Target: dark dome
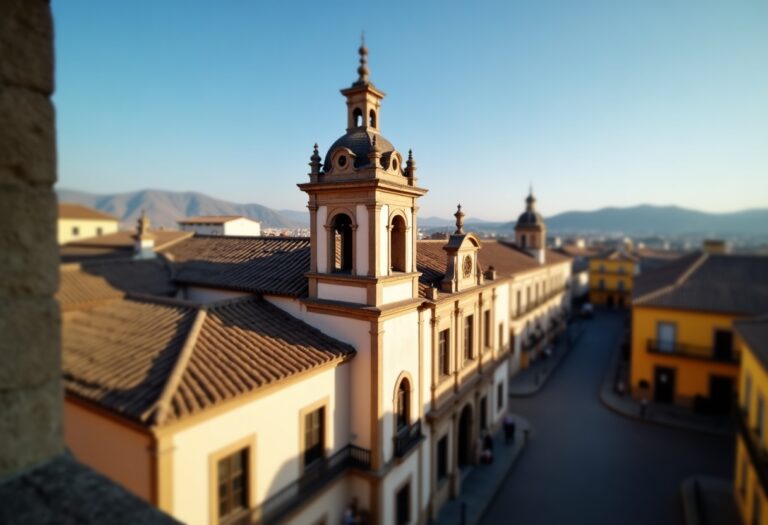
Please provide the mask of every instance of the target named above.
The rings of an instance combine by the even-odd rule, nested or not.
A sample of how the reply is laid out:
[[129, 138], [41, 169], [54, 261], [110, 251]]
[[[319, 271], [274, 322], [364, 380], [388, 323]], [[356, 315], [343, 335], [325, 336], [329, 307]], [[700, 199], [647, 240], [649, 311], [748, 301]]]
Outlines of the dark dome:
[[517, 227], [534, 226], [543, 226], [543, 220], [540, 214], [534, 211], [524, 211], [519, 217], [517, 221]]
[[371, 152], [373, 137], [376, 136], [377, 147], [382, 154], [394, 151], [394, 146], [380, 134], [368, 131], [358, 128], [350, 131], [334, 142], [327, 152], [324, 163], [324, 168], [326, 171], [330, 170], [331, 154], [338, 148], [348, 148], [356, 155], [355, 168], [360, 168], [369, 165], [368, 154]]

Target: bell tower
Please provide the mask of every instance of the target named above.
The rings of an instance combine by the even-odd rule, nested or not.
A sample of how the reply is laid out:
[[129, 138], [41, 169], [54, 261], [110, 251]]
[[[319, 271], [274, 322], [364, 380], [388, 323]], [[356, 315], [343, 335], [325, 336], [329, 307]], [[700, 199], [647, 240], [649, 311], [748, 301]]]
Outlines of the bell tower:
[[333, 143], [322, 159], [316, 143], [310, 158], [309, 182], [297, 185], [308, 195], [310, 217], [311, 257], [309, 280], [309, 300], [348, 303], [357, 305], [378, 306], [418, 298], [418, 274], [416, 268], [417, 210], [416, 200], [427, 192], [416, 186], [416, 165], [410, 150], [406, 160], [380, 132], [380, 108], [385, 94], [374, 86], [369, 77], [367, 49], [363, 43], [359, 49], [358, 79], [349, 87], [341, 90], [347, 105], [347, 132]]
[[546, 253], [546, 226], [540, 214], [536, 211], [535, 206], [536, 201], [531, 188], [526, 199], [526, 210], [519, 217], [515, 227], [515, 237], [517, 246], [525, 250], [529, 253], [541, 264], [545, 263]]

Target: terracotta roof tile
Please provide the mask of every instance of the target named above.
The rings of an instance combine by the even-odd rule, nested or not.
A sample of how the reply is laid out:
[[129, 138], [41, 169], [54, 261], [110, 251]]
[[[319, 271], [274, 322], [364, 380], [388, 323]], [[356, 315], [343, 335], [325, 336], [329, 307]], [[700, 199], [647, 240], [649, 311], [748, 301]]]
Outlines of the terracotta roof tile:
[[163, 250], [163, 254], [172, 262], [176, 272], [175, 278], [183, 283], [261, 293], [299, 297], [307, 294], [307, 280], [305, 276], [310, 267], [310, 238], [270, 237], [198, 236], [194, 236]]
[[64, 310], [85, 307], [107, 300], [123, 297], [127, 293], [135, 293], [162, 296], [173, 296], [177, 289], [171, 279], [171, 273], [168, 265], [163, 259], [139, 260], [125, 260], [103, 261], [78, 264], [65, 264], [61, 266], [59, 290], [56, 295]]
[[[500, 277], [507, 277], [522, 272], [541, 267], [532, 256], [512, 243], [492, 240], [483, 240], [478, 255], [478, 262], [483, 270], [487, 270], [490, 266], [494, 267]], [[422, 273], [419, 284], [420, 296], [426, 297], [428, 289], [434, 286], [438, 287], [447, 269], [447, 256], [442, 247], [446, 245], [446, 240], [423, 240], [418, 242], [417, 251], [417, 269]], [[570, 261], [570, 257], [547, 249], [545, 266]]]
[[58, 215], [60, 219], [74, 219], [97, 220], [108, 220], [117, 222], [119, 220], [116, 217], [82, 205], [69, 203], [60, 203], [58, 206]]
[[[93, 260], [122, 259], [134, 257], [134, 230], [125, 230], [110, 234], [73, 241], [61, 246], [60, 253], [62, 262], [76, 262]], [[176, 230], [149, 230], [154, 237], [155, 249], [159, 251], [170, 247], [176, 243], [193, 236], [195, 232], [184, 232]]]
[[322, 365], [351, 358], [355, 353], [353, 348], [326, 335], [261, 299], [255, 298], [227, 301], [204, 308], [177, 301], [160, 302], [128, 298], [65, 317], [63, 336], [63, 364], [65, 385], [69, 393], [88, 399], [108, 409], [147, 425], [170, 422], [202, 411], [218, 404]]
[[666, 266], [638, 277], [633, 304], [680, 309], [720, 312], [732, 314], [755, 315], [768, 312], [768, 256], [693, 254], [682, 258]]

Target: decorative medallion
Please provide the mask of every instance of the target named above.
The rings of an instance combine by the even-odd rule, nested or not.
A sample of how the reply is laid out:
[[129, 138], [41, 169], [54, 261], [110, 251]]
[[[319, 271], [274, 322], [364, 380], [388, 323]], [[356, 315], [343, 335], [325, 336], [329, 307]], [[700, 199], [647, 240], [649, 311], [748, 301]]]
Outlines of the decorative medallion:
[[471, 276], [472, 272], [473, 265], [472, 263], [472, 259], [470, 255], [466, 255], [463, 262], [463, 272], [464, 278], [467, 278]]

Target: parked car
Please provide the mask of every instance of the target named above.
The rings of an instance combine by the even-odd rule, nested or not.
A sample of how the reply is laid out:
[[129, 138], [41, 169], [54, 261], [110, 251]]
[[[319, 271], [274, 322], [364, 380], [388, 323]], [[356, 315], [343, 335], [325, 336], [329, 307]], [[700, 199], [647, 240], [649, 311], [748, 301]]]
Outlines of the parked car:
[[594, 308], [592, 304], [588, 302], [582, 305], [580, 309], [580, 316], [583, 318], [592, 318], [594, 313]]

